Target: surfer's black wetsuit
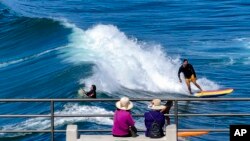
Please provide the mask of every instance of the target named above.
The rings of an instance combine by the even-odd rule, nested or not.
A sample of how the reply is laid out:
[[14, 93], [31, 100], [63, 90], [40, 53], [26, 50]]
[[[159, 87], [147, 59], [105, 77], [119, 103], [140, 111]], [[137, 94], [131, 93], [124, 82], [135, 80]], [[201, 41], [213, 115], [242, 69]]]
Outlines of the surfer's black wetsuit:
[[185, 66], [184, 68], [182, 64], [181, 67], [179, 68], [178, 75], [179, 79], [180, 77], [180, 76], [181, 71], [184, 75], [186, 79], [190, 79], [193, 74], [196, 79], [196, 74], [194, 69], [192, 65], [191, 64], [187, 64], [186, 68]]
[[87, 96], [92, 98], [96, 98], [96, 91], [94, 90], [90, 90], [90, 91], [86, 93]]

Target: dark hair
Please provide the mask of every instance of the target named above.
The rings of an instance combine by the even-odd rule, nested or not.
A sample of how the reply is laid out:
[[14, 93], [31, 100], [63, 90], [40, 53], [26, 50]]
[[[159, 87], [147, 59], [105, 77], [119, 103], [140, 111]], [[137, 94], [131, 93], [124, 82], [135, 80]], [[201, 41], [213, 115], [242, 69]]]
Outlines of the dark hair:
[[96, 91], [96, 86], [94, 85], [92, 85], [93, 90]]
[[188, 61], [187, 59], [183, 59], [183, 62]]

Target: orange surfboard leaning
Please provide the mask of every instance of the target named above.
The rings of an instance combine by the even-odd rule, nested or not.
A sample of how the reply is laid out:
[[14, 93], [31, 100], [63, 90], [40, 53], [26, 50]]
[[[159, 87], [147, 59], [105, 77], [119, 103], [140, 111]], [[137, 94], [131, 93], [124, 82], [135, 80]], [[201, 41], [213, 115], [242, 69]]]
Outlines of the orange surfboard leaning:
[[195, 136], [199, 136], [203, 135], [208, 134], [208, 131], [194, 131], [190, 132], [178, 132], [177, 135], [179, 137], [186, 137]]
[[215, 97], [224, 95], [232, 93], [234, 89], [230, 88], [226, 89], [220, 90], [218, 90], [205, 91], [199, 92], [194, 94], [195, 97]]

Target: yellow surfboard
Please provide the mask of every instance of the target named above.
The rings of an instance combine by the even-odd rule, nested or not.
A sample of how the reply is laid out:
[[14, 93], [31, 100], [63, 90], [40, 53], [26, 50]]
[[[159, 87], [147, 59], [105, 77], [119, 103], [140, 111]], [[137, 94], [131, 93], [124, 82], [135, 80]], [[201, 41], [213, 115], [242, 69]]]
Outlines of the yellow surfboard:
[[195, 97], [214, 97], [224, 95], [229, 94], [233, 92], [233, 89], [231, 88], [227, 88], [229, 89], [219, 90], [205, 91], [199, 92], [194, 94]]

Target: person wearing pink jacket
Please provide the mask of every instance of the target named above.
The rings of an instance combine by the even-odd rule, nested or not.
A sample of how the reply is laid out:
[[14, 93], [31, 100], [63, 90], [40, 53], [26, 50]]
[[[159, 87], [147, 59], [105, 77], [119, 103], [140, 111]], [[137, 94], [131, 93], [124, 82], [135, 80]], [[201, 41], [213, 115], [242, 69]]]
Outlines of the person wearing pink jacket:
[[123, 97], [119, 100], [121, 101], [116, 102], [116, 106], [117, 110], [115, 111], [114, 118], [113, 126], [112, 131], [113, 136], [118, 137], [130, 137], [132, 136], [130, 132], [129, 133], [129, 128], [134, 127], [135, 123], [131, 114], [130, 111], [133, 107], [133, 104], [130, 100], [129, 102], [129, 98], [125, 97]]

